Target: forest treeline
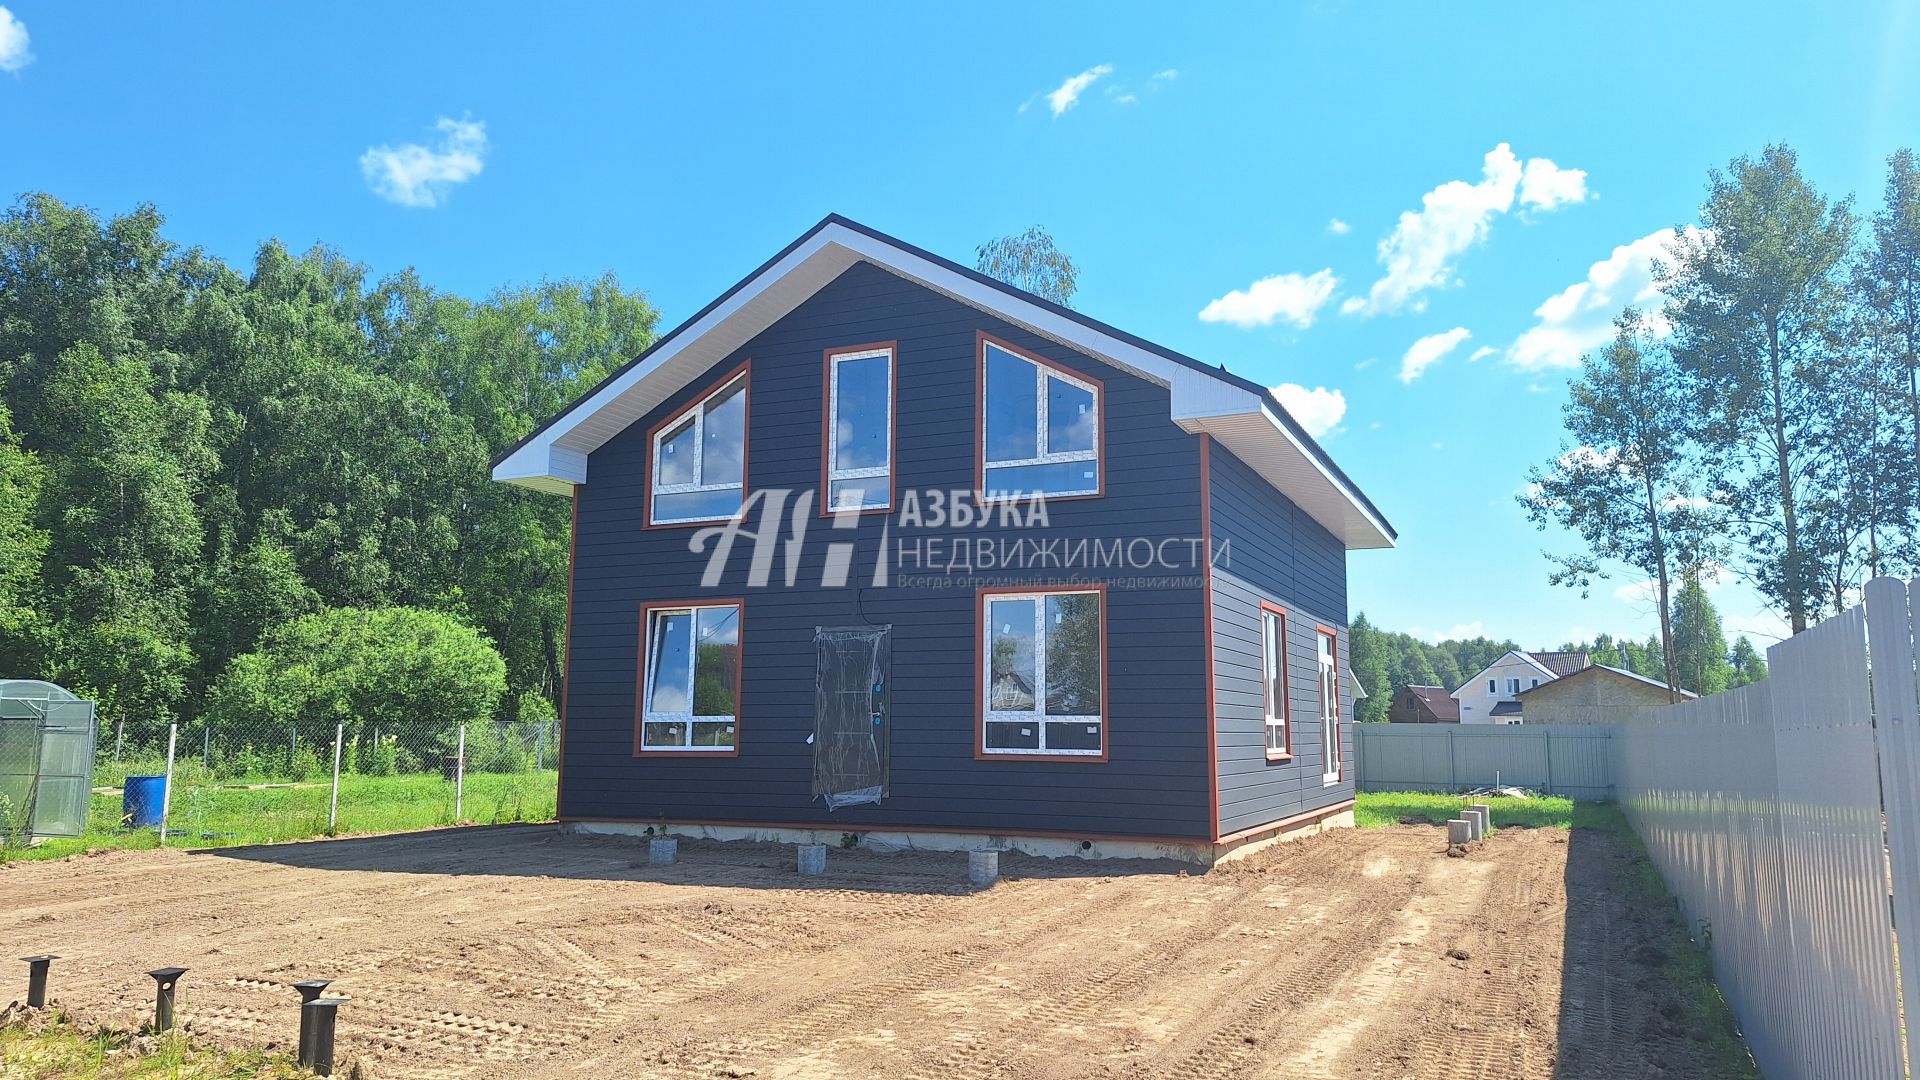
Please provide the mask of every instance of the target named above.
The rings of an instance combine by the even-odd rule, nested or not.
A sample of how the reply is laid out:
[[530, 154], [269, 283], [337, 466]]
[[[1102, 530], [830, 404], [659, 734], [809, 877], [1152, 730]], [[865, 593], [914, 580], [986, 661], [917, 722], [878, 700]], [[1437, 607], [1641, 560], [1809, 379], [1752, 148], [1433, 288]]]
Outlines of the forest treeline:
[[[1495, 642], [1485, 636], [1428, 643], [1408, 633], [1383, 630], [1373, 625], [1364, 612], [1356, 615], [1350, 629], [1350, 665], [1354, 676], [1368, 696], [1356, 702], [1356, 719], [1361, 722], [1386, 722], [1391, 701], [1409, 685], [1440, 686], [1452, 692], [1507, 652], [1521, 649], [1511, 640]], [[1766, 659], [1744, 634], [1728, 645], [1720, 617], [1699, 574], [1686, 574], [1676, 595], [1670, 620], [1675, 636], [1675, 665], [1681, 688], [1700, 694], [1716, 693], [1767, 678]], [[1666, 682], [1666, 654], [1658, 633], [1641, 640], [1602, 632], [1587, 640], [1539, 646], [1528, 651], [1571, 651], [1587, 653], [1591, 661]]]
[[[201, 714], [222, 674], [272, 629], [331, 609], [425, 609], [478, 629], [505, 660], [506, 684], [495, 713], [503, 719], [551, 716], [563, 647], [569, 503], [490, 481], [489, 459], [652, 341], [658, 316], [645, 297], [609, 277], [504, 288], [477, 302], [427, 288], [411, 270], [373, 280], [364, 266], [321, 246], [300, 254], [268, 241], [243, 268], [170, 240], [152, 206], [111, 218], [35, 193], [18, 199], [0, 221], [0, 678], [47, 677], [94, 697], [137, 738]], [[382, 676], [400, 683], [448, 636], [407, 626]]]

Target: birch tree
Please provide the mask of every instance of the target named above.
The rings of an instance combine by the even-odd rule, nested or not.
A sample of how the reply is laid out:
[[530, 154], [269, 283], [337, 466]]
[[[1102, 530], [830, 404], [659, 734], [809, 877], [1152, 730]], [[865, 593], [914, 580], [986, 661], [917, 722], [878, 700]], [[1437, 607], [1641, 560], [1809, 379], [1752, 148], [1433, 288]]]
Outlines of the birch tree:
[[1692, 416], [1684, 402], [1682, 379], [1667, 352], [1651, 337], [1641, 313], [1629, 307], [1617, 320], [1613, 343], [1586, 357], [1563, 411], [1571, 445], [1563, 442], [1560, 454], [1546, 466], [1530, 469], [1528, 489], [1518, 498], [1538, 528], [1557, 524], [1576, 533], [1586, 545], [1581, 553], [1547, 556], [1556, 566], [1549, 581], [1588, 591], [1594, 579], [1607, 577], [1612, 566], [1623, 563], [1652, 582], [1660, 616], [1660, 652], [1669, 687], [1680, 684], [1674, 665], [1671, 583], [1679, 570], [1697, 566], [1707, 558], [1708, 530], [1691, 482], [1695, 464], [1687, 456]]

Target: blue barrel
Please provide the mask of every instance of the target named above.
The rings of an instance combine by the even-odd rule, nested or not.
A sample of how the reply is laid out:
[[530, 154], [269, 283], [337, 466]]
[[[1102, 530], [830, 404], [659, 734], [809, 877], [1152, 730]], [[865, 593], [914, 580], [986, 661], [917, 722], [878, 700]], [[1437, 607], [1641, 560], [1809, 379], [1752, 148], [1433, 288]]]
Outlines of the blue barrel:
[[123, 821], [130, 827], [156, 827], [160, 825], [166, 790], [166, 777], [162, 775], [126, 776], [123, 792]]

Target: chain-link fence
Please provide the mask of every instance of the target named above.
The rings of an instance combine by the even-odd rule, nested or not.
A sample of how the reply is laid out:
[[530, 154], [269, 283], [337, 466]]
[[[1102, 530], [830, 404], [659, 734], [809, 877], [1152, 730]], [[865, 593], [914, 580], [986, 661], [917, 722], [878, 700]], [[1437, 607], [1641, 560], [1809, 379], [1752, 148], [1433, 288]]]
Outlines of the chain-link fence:
[[105, 738], [96, 766], [88, 838], [121, 839], [144, 830], [170, 845], [203, 846], [260, 843], [338, 834], [398, 831], [456, 824], [546, 820], [554, 817], [557, 791], [557, 725], [551, 721], [454, 725], [429, 722], [220, 726], [201, 723], [174, 725], [156, 746]]

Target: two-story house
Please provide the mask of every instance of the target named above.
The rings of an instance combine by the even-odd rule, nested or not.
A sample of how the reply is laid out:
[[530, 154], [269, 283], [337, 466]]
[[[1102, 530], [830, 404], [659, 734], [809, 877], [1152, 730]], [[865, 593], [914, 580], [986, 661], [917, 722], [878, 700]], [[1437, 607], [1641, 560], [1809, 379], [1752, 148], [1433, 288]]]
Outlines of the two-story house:
[[1458, 722], [1465, 724], [1521, 724], [1524, 720], [1522, 696], [1526, 691], [1591, 666], [1589, 655], [1579, 652], [1533, 652], [1509, 651], [1465, 682], [1450, 695], [1458, 706]]
[[1047, 853], [1179, 855], [1201, 861], [1352, 818], [1352, 704], [1344, 690], [1347, 550], [1391, 547], [1395, 534], [1381, 514], [1263, 386], [1179, 354], [837, 216], [826, 219], [502, 456], [494, 478], [572, 499], [574, 519], [558, 814], [577, 829], [839, 842], [844, 834], [955, 849], [993, 845]]

